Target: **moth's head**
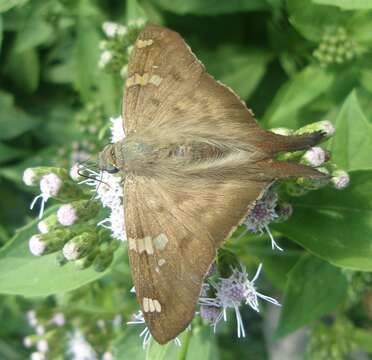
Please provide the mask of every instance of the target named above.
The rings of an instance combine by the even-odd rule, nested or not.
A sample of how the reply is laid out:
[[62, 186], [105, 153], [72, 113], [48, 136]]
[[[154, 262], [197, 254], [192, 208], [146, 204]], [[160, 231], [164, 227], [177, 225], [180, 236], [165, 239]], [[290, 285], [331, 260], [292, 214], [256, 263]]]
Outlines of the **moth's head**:
[[115, 173], [119, 171], [119, 169], [116, 162], [115, 149], [114, 144], [109, 144], [104, 147], [104, 148], [99, 154], [99, 167], [101, 171], [106, 171], [110, 173]]

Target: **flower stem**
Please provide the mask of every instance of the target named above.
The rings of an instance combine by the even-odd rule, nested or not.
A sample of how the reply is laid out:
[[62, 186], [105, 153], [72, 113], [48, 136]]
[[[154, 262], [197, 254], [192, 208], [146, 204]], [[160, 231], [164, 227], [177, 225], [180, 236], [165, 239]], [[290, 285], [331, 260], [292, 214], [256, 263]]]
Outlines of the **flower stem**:
[[192, 334], [192, 329], [189, 331], [185, 331], [184, 335], [182, 338], [182, 343], [179, 352], [178, 360], [186, 360], [187, 354], [188, 349], [190, 341]]

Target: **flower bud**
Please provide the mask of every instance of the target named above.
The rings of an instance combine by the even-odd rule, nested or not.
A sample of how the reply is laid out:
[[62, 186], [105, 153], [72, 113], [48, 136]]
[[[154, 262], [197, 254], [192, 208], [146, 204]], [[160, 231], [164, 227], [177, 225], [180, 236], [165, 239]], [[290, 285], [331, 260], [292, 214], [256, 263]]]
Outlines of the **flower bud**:
[[45, 202], [51, 197], [61, 201], [69, 201], [78, 199], [86, 197], [80, 188], [75, 183], [71, 182], [68, 178], [64, 180], [55, 173], [48, 173], [41, 178], [40, 183], [40, 189]]
[[93, 265], [94, 270], [98, 272], [102, 272], [106, 270], [109, 267], [113, 260], [113, 253], [111, 249], [107, 249], [107, 250], [100, 251], [94, 260]]
[[292, 214], [293, 212], [293, 208], [291, 204], [282, 202], [284, 203], [279, 203], [276, 208], [276, 212], [278, 216], [277, 220], [276, 218], [275, 221], [276, 222], [284, 222], [288, 220]]
[[221, 309], [215, 306], [201, 305], [200, 308], [200, 317], [209, 323], [214, 323], [214, 322], [217, 318], [221, 312]]
[[47, 352], [49, 348], [48, 343], [46, 339], [41, 339], [37, 341], [36, 346], [37, 350], [42, 353], [46, 353]]
[[44, 353], [38, 352], [33, 352], [31, 355], [31, 360], [45, 360], [46, 358]]
[[56, 213], [52, 214], [47, 217], [39, 222], [37, 228], [38, 226], [38, 230], [42, 233], [47, 233], [53, 230], [60, 228], [58, 221]]
[[30, 348], [34, 345], [36, 341], [35, 336], [27, 336], [23, 338], [23, 343], [24, 347], [29, 348]]
[[63, 253], [64, 257], [68, 260], [76, 260], [81, 258], [88, 254], [96, 245], [98, 241], [97, 237], [94, 233], [88, 232], [83, 233], [74, 237], [65, 244], [63, 248]]
[[315, 146], [306, 151], [303, 156], [301, 162], [309, 166], [316, 167], [320, 166], [321, 165], [325, 162], [327, 157], [326, 153], [321, 147]]
[[23, 175], [23, 179], [24, 183], [28, 186], [35, 186], [41, 181], [42, 177], [51, 173], [57, 175], [60, 179], [64, 180], [68, 180], [68, 175], [66, 169], [62, 168], [52, 167], [35, 167], [33, 168], [28, 168], [24, 171]]
[[95, 259], [99, 252], [99, 250], [100, 249], [96, 248], [85, 256], [75, 261], [74, 260], [74, 265], [80, 270], [86, 269], [92, 265]]
[[331, 122], [327, 120], [322, 120], [324, 121], [320, 121], [309, 124], [303, 127], [302, 127], [294, 132], [295, 135], [299, 135], [307, 133], [311, 133], [320, 131], [325, 134], [324, 135], [326, 139], [331, 137], [334, 133], [335, 132], [335, 128]]
[[30, 238], [29, 243], [29, 248], [31, 253], [36, 256], [39, 256], [51, 253], [61, 249], [66, 242], [73, 236], [73, 232], [64, 228], [63, 230], [55, 230], [44, 234], [40, 234], [34, 235]]
[[52, 318], [52, 322], [59, 327], [61, 327], [65, 325], [66, 321], [65, 317], [63, 313], [59, 312], [59, 313], [54, 314]]
[[344, 170], [339, 169], [332, 172], [332, 177], [331, 181], [336, 189], [343, 189], [349, 185], [350, 179], [349, 174]]
[[100, 208], [98, 202], [94, 201], [86, 200], [78, 200], [80, 201], [75, 201], [69, 204], [65, 204], [60, 207], [57, 213], [58, 222], [62, 225], [66, 226], [70, 226], [77, 222], [80, 223], [95, 217], [98, 213]]

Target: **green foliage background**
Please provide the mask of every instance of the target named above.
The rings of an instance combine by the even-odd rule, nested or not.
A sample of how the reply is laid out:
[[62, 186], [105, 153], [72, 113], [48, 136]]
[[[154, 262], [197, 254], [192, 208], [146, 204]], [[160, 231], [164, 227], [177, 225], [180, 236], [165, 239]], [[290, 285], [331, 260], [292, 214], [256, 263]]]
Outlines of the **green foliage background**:
[[[200, 0], [0, 0], [0, 204], [0, 359], [25, 359], [29, 352], [22, 347], [22, 337], [32, 332], [25, 320], [25, 312], [32, 307], [46, 311], [57, 308], [80, 317], [107, 318], [121, 312], [127, 320], [137, 305], [129, 290], [132, 286], [125, 251], [119, 252], [111, 268], [102, 274], [91, 270], [77, 271], [73, 266], [57, 267], [53, 256], [33, 257], [28, 250], [28, 239], [35, 232], [36, 222], [28, 207], [34, 195], [21, 181], [23, 170], [30, 166], [51, 165], [70, 166], [75, 144], [94, 153], [104, 144], [108, 118], [120, 114], [123, 81], [118, 73], [108, 73], [97, 67], [100, 54], [99, 43], [104, 37], [101, 24], [110, 20], [124, 24], [131, 19], [142, 17], [180, 32], [211, 74], [234, 89], [253, 110], [264, 127], [297, 127], [326, 118], [336, 124], [337, 132], [327, 144], [335, 163], [350, 172], [351, 184], [344, 192], [327, 188], [288, 200], [294, 205], [294, 214], [287, 223], [274, 225], [275, 235], [285, 247], [284, 253], [272, 252], [262, 237], [249, 236], [228, 241], [226, 248], [236, 252], [248, 268], [263, 261], [266, 276], [265, 289], [282, 297], [283, 306], [276, 332], [276, 341], [305, 325], [311, 328], [322, 317], [329, 313], [333, 320], [345, 319], [352, 324], [352, 342], [367, 353], [372, 351], [369, 341], [372, 316], [368, 299], [371, 282], [368, 275], [372, 267], [372, 0]], [[262, 321], [258, 316], [243, 312], [249, 338], [236, 342], [233, 320], [222, 326], [215, 336], [208, 327], [195, 324], [192, 333], [182, 335], [183, 345], [179, 350], [172, 343], [163, 348], [153, 343], [143, 352], [137, 330], [124, 326], [111, 340], [118, 359], [265, 359], [269, 356], [262, 328]], [[341, 64], [335, 63], [324, 67], [312, 53], [321, 45], [325, 32], [342, 26], [355, 45], [353, 58]], [[94, 125], [107, 123], [99, 134], [88, 135], [81, 126], [84, 117]], [[344, 339], [340, 336], [332, 346], [337, 347]], [[90, 141], [89, 146], [80, 143], [82, 138]], [[309, 354], [312, 359], [322, 358]]]

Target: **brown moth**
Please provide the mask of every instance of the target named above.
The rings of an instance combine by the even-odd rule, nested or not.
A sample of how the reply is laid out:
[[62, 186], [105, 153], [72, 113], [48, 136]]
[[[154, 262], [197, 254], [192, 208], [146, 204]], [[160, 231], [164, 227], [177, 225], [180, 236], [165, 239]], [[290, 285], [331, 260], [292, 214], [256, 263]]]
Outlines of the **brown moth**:
[[281, 151], [294, 151], [311, 147], [322, 139], [321, 133], [285, 137], [266, 131], [259, 126], [252, 113], [233, 91], [214, 79], [195, 56], [179, 34], [163, 27], [149, 25], [139, 34], [130, 58], [123, 102], [124, 127], [126, 138], [120, 142], [106, 146], [100, 155], [100, 169], [108, 171], [120, 171], [124, 179], [124, 194], [125, 220], [132, 275], [138, 301], [142, 309], [147, 326], [157, 342], [163, 344], [174, 338], [187, 327], [193, 318], [203, 280], [221, 245], [245, 218], [253, 204], [274, 180], [291, 177], [319, 178], [325, 176], [310, 167], [297, 164], [275, 161], [272, 156]]

